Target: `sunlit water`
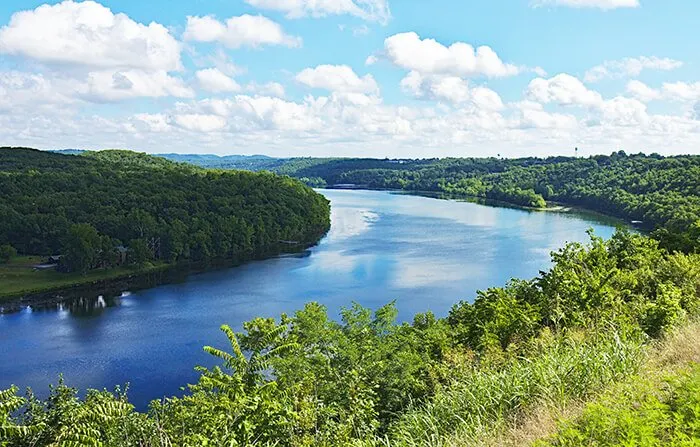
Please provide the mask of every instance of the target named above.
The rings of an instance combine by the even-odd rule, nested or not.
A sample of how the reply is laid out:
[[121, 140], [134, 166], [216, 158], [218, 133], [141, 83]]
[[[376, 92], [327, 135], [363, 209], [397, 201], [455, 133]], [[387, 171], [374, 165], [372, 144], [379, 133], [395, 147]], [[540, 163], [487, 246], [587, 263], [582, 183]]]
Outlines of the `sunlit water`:
[[295, 311], [312, 299], [325, 304], [334, 315], [353, 301], [374, 308], [396, 299], [402, 320], [410, 320], [415, 313], [429, 310], [443, 317], [458, 300], [472, 300], [479, 289], [503, 285], [512, 277], [531, 278], [549, 266], [549, 253], [569, 241], [586, 241], [588, 227], [607, 239], [614, 231], [612, 223], [577, 214], [535, 212], [384, 192], [322, 191], [332, 202], [332, 230], [322, 242], [302, 255], [286, 256], [247, 264], [240, 267], [192, 275], [183, 282], [130, 293], [115, 299], [89, 297], [79, 302], [39, 311], [28, 308], [21, 312], [0, 316], [0, 390], [12, 384], [32, 387], [42, 396], [62, 372], [68, 385], [80, 388], [110, 388], [130, 381], [130, 397], [142, 410], [149, 400], [179, 393], [180, 386], [197, 381], [193, 366], [211, 363], [201, 349], [205, 345], [225, 346], [226, 339], [217, 329], [223, 322], [240, 329], [242, 323], [257, 316], [274, 317]]

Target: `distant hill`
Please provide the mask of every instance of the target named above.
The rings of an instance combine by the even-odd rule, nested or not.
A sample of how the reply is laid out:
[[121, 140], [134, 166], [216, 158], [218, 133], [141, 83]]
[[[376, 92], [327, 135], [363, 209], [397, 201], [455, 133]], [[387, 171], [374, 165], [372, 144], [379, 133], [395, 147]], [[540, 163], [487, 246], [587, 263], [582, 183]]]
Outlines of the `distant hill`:
[[200, 154], [157, 154], [160, 156], [169, 160], [184, 163], [188, 163], [207, 168], [226, 169], [237, 169], [254, 171], [267, 170], [274, 171], [285, 163], [288, 159], [275, 158], [263, 155], [253, 155], [249, 156], [243, 155], [236, 155], [220, 156], [208, 154], [198, 155]]
[[53, 152], [58, 153], [64, 155], [80, 155], [87, 151], [79, 149], [78, 149], [61, 149], [57, 150], [51, 150], [48, 152]]

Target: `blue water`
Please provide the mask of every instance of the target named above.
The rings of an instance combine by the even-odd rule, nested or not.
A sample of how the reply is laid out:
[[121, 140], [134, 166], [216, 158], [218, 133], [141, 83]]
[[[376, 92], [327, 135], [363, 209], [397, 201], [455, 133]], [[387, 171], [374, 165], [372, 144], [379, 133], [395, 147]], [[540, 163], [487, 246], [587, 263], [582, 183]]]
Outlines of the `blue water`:
[[217, 329], [223, 322], [240, 329], [242, 322], [258, 316], [275, 317], [284, 312], [291, 313], [313, 299], [326, 305], [333, 314], [353, 301], [374, 308], [396, 299], [402, 320], [410, 320], [415, 313], [429, 310], [443, 317], [457, 300], [472, 300], [477, 290], [505, 284], [511, 277], [530, 278], [549, 266], [549, 253], [569, 241], [586, 241], [588, 227], [607, 239], [614, 231], [612, 223], [581, 214], [535, 212], [384, 192], [322, 190], [332, 203], [332, 230], [318, 245], [300, 256], [286, 256], [191, 276], [183, 282], [125, 294], [113, 301], [89, 297], [78, 305], [63, 305], [41, 310], [25, 309], [21, 312], [0, 316], [0, 390], [12, 384], [32, 387], [42, 396], [62, 372], [67, 384], [81, 388], [110, 388], [130, 381], [130, 398], [141, 409], [151, 400], [179, 393], [180, 386], [197, 381], [193, 366], [212, 362], [202, 351], [202, 345], [226, 346], [226, 339]]

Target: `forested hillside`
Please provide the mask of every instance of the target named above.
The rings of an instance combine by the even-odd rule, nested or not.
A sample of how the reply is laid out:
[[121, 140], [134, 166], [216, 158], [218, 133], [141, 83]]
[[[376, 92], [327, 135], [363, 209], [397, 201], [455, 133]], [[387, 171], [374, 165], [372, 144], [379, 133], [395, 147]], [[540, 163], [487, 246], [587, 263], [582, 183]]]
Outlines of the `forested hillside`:
[[400, 189], [414, 191], [435, 191], [504, 201], [519, 205], [540, 208], [550, 201], [582, 207], [630, 220], [639, 221], [647, 228], [661, 230], [655, 235], [670, 249], [700, 248], [700, 156], [685, 156], [667, 157], [640, 154], [632, 155], [618, 152], [608, 156], [595, 156], [588, 158], [571, 158], [565, 157], [510, 159], [482, 158], [459, 158], [411, 160], [345, 159], [325, 159], [301, 158], [282, 160], [278, 166], [248, 164], [247, 169], [268, 169], [298, 178], [314, 186], [350, 184], [376, 189]]
[[127, 254], [126, 263], [141, 264], [151, 261], [177, 262], [184, 261], [202, 261], [215, 258], [247, 259], [275, 248], [284, 242], [313, 243], [329, 229], [329, 205], [326, 199], [298, 181], [269, 173], [208, 170], [128, 151], [87, 152], [81, 155], [66, 155], [19, 148], [0, 148], [0, 246], [11, 246], [21, 254], [44, 255], [61, 255], [60, 268], [65, 271], [85, 271], [96, 268], [109, 268], [123, 261], [123, 254]]

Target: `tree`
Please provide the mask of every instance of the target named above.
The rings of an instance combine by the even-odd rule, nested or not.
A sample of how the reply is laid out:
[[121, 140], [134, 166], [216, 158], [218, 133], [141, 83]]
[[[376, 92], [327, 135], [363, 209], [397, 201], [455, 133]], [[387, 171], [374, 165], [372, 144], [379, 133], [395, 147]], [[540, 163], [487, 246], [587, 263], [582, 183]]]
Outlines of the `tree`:
[[89, 224], [74, 224], [70, 228], [63, 246], [63, 256], [61, 259], [61, 268], [68, 271], [76, 271], [84, 274], [96, 265], [100, 251], [102, 247], [102, 238], [94, 227]]
[[6, 244], [0, 246], [0, 264], [6, 263], [10, 261], [14, 257], [18, 254], [16, 250], [12, 245]]
[[128, 252], [128, 258], [129, 264], [138, 266], [142, 266], [153, 259], [153, 254], [148, 245], [143, 239], [135, 239], [130, 241]]

